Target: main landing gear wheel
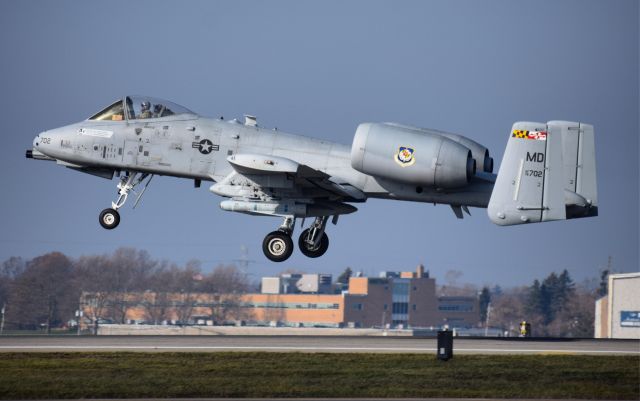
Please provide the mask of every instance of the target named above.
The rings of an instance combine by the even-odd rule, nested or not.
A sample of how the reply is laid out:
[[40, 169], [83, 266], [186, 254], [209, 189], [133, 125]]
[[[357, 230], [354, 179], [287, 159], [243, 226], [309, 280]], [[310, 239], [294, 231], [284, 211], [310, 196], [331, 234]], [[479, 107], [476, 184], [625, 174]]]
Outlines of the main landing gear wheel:
[[294, 246], [290, 235], [280, 231], [273, 231], [265, 237], [262, 245], [265, 256], [273, 262], [281, 262], [287, 260], [292, 254]]
[[99, 222], [102, 227], [106, 229], [114, 229], [119, 225], [120, 219], [119, 213], [115, 209], [107, 208], [102, 211], [99, 216]]
[[298, 244], [300, 251], [306, 256], [310, 258], [316, 258], [322, 256], [327, 250], [329, 246], [329, 239], [326, 233], [322, 233], [322, 236], [319, 243], [315, 248], [306, 241], [309, 236], [309, 229], [305, 229], [299, 237]]

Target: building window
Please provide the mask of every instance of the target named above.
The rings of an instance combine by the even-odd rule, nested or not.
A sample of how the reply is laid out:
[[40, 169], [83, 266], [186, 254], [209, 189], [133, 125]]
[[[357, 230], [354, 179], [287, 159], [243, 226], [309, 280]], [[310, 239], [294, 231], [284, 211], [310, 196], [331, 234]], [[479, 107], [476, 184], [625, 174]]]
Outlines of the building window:
[[413, 286], [413, 291], [416, 291], [417, 289], [417, 287], [415, 286]]
[[471, 305], [450, 305], [444, 304], [446, 305], [441, 305], [437, 308], [441, 311], [462, 312], [472, 312], [473, 310], [473, 306]]
[[406, 280], [404, 281], [400, 281], [403, 279], [398, 279], [393, 281], [393, 295], [398, 296], [404, 296], [408, 295], [409, 291], [409, 284]]
[[[340, 309], [340, 305], [337, 303], [330, 304], [328, 303], [280, 303], [258, 302], [247, 302], [238, 304], [240, 307], [249, 308], [255, 308], [278, 309]], [[208, 306], [210, 305], [204, 304], [200, 306]]]
[[408, 312], [408, 303], [404, 302], [394, 302], [392, 306], [392, 313], [395, 314], [407, 314]]
[[388, 310], [388, 304], [384, 304], [384, 309], [385, 311]]
[[416, 311], [416, 304], [413, 304], [412, 306], [412, 310], [415, 311]]
[[363, 304], [361, 303], [357, 303], [353, 305], [353, 309], [358, 310], [362, 310], [363, 308]]

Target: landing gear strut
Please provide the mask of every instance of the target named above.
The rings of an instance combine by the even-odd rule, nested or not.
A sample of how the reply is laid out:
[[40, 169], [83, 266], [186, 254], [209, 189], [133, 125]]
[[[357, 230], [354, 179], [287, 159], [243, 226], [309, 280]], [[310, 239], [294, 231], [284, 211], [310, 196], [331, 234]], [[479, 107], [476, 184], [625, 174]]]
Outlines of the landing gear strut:
[[117, 210], [124, 205], [128, 197], [129, 191], [133, 191], [135, 187], [149, 177], [142, 190], [137, 196], [133, 208], [136, 207], [149, 184], [153, 176], [146, 173], [126, 172], [124, 176], [120, 177], [120, 181], [117, 186], [118, 190], [118, 199], [114, 202], [112, 202], [112, 207], [103, 210], [99, 216], [99, 222], [102, 227], [106, 229], [115, 229], [119, 224], [120, 220], [120, 216]]
[[293, 231], [295, 220], [293, 216], [286, 216], [283, 223], [279, 229], [270, 233], [264, 238], [262, 246], [265, 256], [272, 261], [277, 262], [282, 262], [288, 259], [292, 254], [294, 246], [291, 237]]

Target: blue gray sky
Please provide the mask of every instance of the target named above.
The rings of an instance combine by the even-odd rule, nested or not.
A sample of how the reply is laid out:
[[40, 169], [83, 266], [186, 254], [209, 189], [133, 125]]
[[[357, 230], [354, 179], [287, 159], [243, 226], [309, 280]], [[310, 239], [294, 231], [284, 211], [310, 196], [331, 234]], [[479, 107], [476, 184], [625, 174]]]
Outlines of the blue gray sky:
[[[461, 281], [479, 284], [519, 285], [567, 268], [576, 281], [596, 276], [610, 255], [617, 271], [639, 271], [639, 160], [639, 9], [637, 1], [365, 1], [173, 2], [151, 1], [26, 1], [0, 1], [0, 114], [3, 123], [0, 162], [3, 191], [1, 201], [0, 261], [12, 256], [30, 258], [55, 249], [73, 257], [110, 252], [124, 245], [147, 250], [153, 257], [183, 263], [193, 258], [202, 260], [206, 269], [241, 258], [243, 245], [248, 249], [249, 271], [255, 278], [288, 269], [339, 274], [346, 266], [374, 275], [381, 270], [408, 270], [422, 262], [441, 283], [448, 269], [462, 271]], [[162, 177], [154, 179], [138, 209], [131, 210], [131, 201], [122, 212], [123, 221], [116, 230], [106, 231], [98, 225], [97, 214], [115, 199], [117, 183], [23, 157], [38, 132], [82, 120], [126, 94], [143, 94], [169, 99], [206, 116], [232, 118], [247, 113], [257, 115], [260, 125], [349, 144], [360, 121], [392, 121], [460, 133], [486, 145], [499, 165], [512, 122], [521, 120], [544, 121], [559, 119], [586, 122], [595, 125], [600, 215], [596, 218], [505, 228], [490, 224], [484, 209], [471, 209], [473, 217], [457, 220], [448, 206], [373, 200], [328, 229], [331, 245], [325, 257], [313, 260], [296, 253], [285, 264], [270, 263], [261, 253], [262, 236], [279, 225], [280, 219], [244, 216], [219, 210], [220, 198], [208, 192], [208, 184], [195, 190], [191, 181]]]

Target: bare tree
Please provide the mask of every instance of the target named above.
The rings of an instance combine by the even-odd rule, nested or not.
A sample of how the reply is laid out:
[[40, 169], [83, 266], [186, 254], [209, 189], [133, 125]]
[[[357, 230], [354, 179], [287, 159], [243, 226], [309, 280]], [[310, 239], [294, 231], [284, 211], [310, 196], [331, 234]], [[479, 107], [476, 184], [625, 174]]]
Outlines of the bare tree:
[[12, 307], [7, 310], [8, 320], [16, 323], [20, 326], [36, 328], [43, 323], [48, 334], [52, 327], [61, 325], [73, 316], [73, 312], [76, 310], [80, 293], [78, 289], [73, 287], [73, 268], [70, 260], [64, 255], [58, 252], [53, 252], [33, 259], [27, 263], [24, 272], [17, 277], [12, 284], [9, 299]]
[[524, 299], [526, 295], [526, 286], [512, 289], [505, 290], [499, 295], [494, 297], [492, 301], [491, 324], [493, 326], [500, 327], [510, 335], [516, 337], [519, 333], [519, 326], [520, 322], [526, 319], [527, 315], [525, 311]]
[[25, 264], [21, 257], [11, 257], [2, 263], [0, 267], [0, 308], [11, 309], [11, 304], [7, 305], [13, 282], [25, 269]]
[[76, 285], [82, 292], [80, 303], [80, 307], [86, 312], [86, 317], [96, 325], [99, 319], [108, 319], [114, 317], [108, 314], [112, 295], [111, 291], [113, 287], [110, 281], [112, 277], [112, 265], [109, 257], [105, 255], [98, 255], [96, 256], [81, 256], [75, 263], [75, 279]]
[[281, 302], [280, 296], [279, 294], [267, 295], [267, 304], [264, 309], [264, 320], [269, 322], [273, 321], [277, 322], [281, 322], [285, 320], [285, 312], [283, 308], [279, 307]]
[[472, 284], [465, 284], [461, 286], [457, 285], [453, 286], [452, 285], [446, 286], [439, 286], [437, 289], [437, 296], [463, 296], [472, 297], [477, 296], [478, 292], [478, 287]]
[[165, 291], [147, 291], [142, 296], [141, 302], [144, 309], [145, 310], [146, 320], [156, 325], [161, 323], [162, 321], [167, 320], [171, 304], [169, 293]]
[[147, 289], [142, 296], [141, 304], [145, 310], [146, 320], [155, 324], [158, 324], [167, 318], [167, 314], [170, 303], [169, 296], [172, 277], [172, 271], [176, 266], [170, 266], [166, 263], [160, 263], [149, 276], [147, 285]]
[[458, 280], [462, 277], [464, 273], [462, 271], [454, 269], [449, 269], [445, 274], [445, 282], [446, 282], [448, 286], [453, 287], [457, 286]]
[[211, 316], [214, 321], [223, 322], [229, 320], [248, 320], [251, 316], [241, 304], [242, 294], [246, 293], [249, 286], [247, 275], [234, 265], [220, 265], [214, 269], [212, 273], [204, 277], [202, 281], [202, 287], [204, 291], [213, 295], [212, 301], [209, 307]]
[[581, 287], [575, 290], [573, 295], [566, 302], [558, 313], [556, 317], [546, 328], [548, 335], [559, 337], [575, 337], [592, 338], [594, 334], [594, 316], [595, 310], [594, 306], [597, 293]]
[[147, 252], [130, 248], [119, 248], [111, 255], [104, 255], [81, 257], [75, 262], [77, 286], [86, 293], [82, 299], [83, 307], [89, 310], [90, 318], [95, 322], [101, 318], [108, 318], [120, 323], [125, 323], [128, 311], [133, 306], [137, 306], [142, 300], [141, 293], [150, 287], [153, 276], [158, 265], [157, 261], [151, 259]]

